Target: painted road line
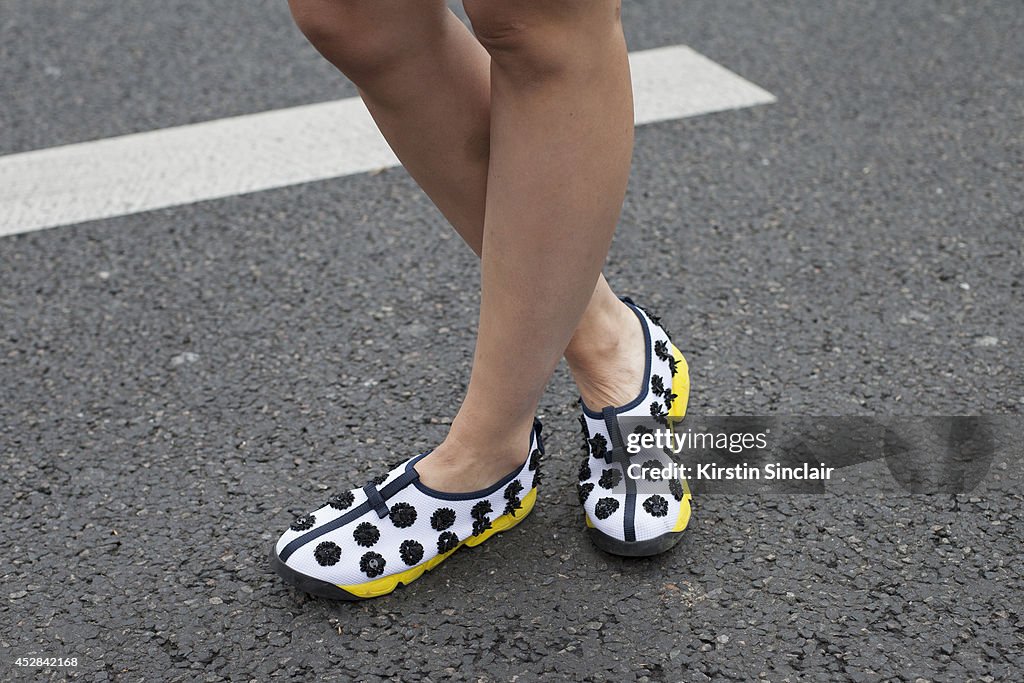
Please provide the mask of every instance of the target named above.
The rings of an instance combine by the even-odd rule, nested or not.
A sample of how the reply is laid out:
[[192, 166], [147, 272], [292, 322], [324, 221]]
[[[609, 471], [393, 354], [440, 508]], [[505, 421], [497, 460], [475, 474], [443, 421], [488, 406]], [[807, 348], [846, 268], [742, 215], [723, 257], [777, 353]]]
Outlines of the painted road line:
[[[0, 236], [15, 234], [349, 175], [399, 165], [359, 98], [350, 98], [68, 145], [0, 157]], [[774, 96], [687, 47], [669, 46], [630, 54], [635, 94], [636, 121], [638, 125], [775, 102]]]

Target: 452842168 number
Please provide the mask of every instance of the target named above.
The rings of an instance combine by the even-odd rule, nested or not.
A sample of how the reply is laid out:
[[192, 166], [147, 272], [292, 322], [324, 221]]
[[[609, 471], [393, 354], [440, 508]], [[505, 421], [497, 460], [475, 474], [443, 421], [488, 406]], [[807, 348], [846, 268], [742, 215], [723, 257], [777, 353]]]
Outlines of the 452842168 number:
[[54, 667], [78, 667], [78, 657], [20, 657], [15, 660], [15, 665], [21, 667], [43, 668]]

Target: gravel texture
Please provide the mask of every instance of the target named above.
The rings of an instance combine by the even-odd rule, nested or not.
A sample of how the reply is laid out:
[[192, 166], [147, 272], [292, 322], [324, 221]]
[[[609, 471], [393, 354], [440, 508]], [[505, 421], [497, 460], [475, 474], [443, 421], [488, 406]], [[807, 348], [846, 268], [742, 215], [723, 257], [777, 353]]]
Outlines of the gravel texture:
[[[982, 489], [963, 496], [910, 496], [857, 473], [818, 496], [710, 496], [698, 501], [685, 539], [667, 555], [635, 562], [604, 555], [588, 544], [575, 494], [578, 430], [571, 381], [560, 367], [541, 406], [549, 450], [545, 482], [534, 515], [513, 531], [456, 557], [412, 586], [375, 602], [335, 604], [296, 594], [268, 570], [267, 547], [296, 514], [442, 437], [468, 375], [478, 300], [476, 261], [400, 168], [386, 171], [2, 239], [0, 249], [0, 474], [5, 560], [0, 571], [0, 678], [63, 680], [582, 680], [1007, 680], [1023, 671], [1021, 446], [1007, 438]], [[1024, 225], [1024, 9], [1018, 1], [797, 2], [632, 0], [624, 9], [631, 49], [685, 43], [777, 95], [774, 105], [640, 128], [631, 187], [607, 272], [616, 287], [662, 315], [688, 357], [693, 375], [691, 410], [707, 414], [1020, 414], [1024, 405], [1022, 229]], [[5, 65], [0, 154], [354, 94], [290, 26], [284, 2], [150, 3], [8, 0], [0, 17], [0, 57]], [[18, 656], [78, 656], [74, 669], [17, 668]]]

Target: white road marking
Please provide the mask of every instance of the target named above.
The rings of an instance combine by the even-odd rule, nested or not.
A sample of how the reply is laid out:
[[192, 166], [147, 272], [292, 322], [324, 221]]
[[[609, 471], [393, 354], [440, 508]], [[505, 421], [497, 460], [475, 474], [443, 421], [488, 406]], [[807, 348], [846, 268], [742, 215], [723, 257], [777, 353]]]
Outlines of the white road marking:
[[[399, 165], [359, 98], [350, 98], [15, 154], [0, 157], [0, 236], [16, 234], [354, 174]], [[670, 46], [630, 54], [635, 96], [636, 121], [638, 125], [775, 102], [774, 96], [685, 46]]]

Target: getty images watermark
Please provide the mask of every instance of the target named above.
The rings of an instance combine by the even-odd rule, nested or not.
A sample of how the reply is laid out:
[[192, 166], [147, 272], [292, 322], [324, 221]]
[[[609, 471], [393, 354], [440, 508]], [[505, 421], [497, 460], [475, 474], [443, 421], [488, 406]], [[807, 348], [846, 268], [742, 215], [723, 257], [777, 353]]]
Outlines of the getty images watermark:
[[[721, 466], [716, 462], [698, 462], [690, 466], [673, 460], [667, 464], [655, 460], [642, 462], [631, 462], [626, 469], [626, 475], [633, 479], [647, 479], [653, 481], [680, 479], [692, 479], [709, 481], [756, 480], [828, 480], [836, 468], [827, 466], [823, 462], [814, 467], [805, 462], [791, 467], [778, 462], [767, 462], [759, 466], [753, 466], [746, 462]], [[681, 432], [668, 427], [631, 433], [626, 437], [626, 451], [631, 455], [637, 455], [647, 450], [654, 449], [677, 456], [685, 449], [695, 450], [700, 449], [724, 450], [735, 455], [752, 449], [767, 450], [770, 429], [755, 434], [738, 432], [728, 433], [693, 432], [689, 428]]]
[[[779, 416], [708, 417], [690, 415], [680, 423], [669, 424], [662, 418], [622, 417], [601, 436], [608, 439], [606, 462], [619, 461], [627, 477], [614, 488], [645, 493], [668, 493], [670, 482], [684, 480], [694, 493], [823, 493], [838, 478], [857, 480], [867, 486], [896, 483], [910, 493], [966, 493], [982, 482], [1000, 445], [1012, 444], [1024, 421], [1020, 416], [832, 417]], [[874, 462], [884, 463], [883, 467], [854, 467]], [[1004, 454], [1009, 459], [1018, 455], [1016, 451]]]

